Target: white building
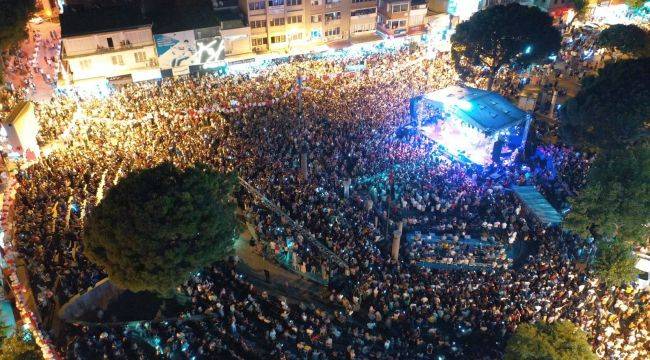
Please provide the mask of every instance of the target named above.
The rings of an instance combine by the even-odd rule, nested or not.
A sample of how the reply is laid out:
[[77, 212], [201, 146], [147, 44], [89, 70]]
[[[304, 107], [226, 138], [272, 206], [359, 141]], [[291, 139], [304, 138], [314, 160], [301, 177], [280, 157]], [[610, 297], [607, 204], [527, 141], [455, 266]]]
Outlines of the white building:
[[143, 17], [138, 8], [126, 7], [102, 7], [104, 8], [84, 9], [66, 8], [59, 18], [61, 19], [63, 79], [76, 84], [89, 80], [98, 80], [124, 78], [127, 82], [134, 78], [139, 80], [160, 77], [155, 43], [152, 34], [152, 22]]

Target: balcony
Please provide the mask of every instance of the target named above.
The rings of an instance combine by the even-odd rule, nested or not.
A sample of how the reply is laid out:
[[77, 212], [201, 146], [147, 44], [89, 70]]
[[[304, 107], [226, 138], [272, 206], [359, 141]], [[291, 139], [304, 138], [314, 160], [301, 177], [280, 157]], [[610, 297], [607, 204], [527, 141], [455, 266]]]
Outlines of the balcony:
[[268, 6], [267, 9], [267, 13], [270, 14], [276, 15], [279, 14], [284, 14], [285, 12], [285, 5], [279, 5], [275, 6]]
[[72, 58], [81, 56], [94, 55], [99, 55], [108, 53], [119, 52], [138, 49], [154, 45], [153, 41], [149, 41], [137, 43], [132, 43], [127, 40], [122, 42], [117, 46], [111, 47], [106, 47], [97, 45], [96, 49], [85, 49], [74, 51], [68, 51], [64, 43], [64, 51], [63, 53], [65, 58]]

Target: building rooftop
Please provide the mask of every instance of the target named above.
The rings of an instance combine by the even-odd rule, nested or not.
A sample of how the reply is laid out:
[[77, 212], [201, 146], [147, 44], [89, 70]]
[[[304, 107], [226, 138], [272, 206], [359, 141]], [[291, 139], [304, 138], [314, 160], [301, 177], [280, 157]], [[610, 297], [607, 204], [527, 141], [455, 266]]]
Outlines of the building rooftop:
[[245, 27], [240, 10], [238, 9], [236, 0], [227, 1], [221, 1], [215, 11], [211, 2], [203, 0], [198, 0], [188, 3], [183, 3], [182, 6], [161, 6], [156, 8], [150, 13], [153, 20], [153, 34], [161, 34], [220, 26], [223, 29], [229, 29], [241, 27]]
[[144, 17], [138, 7], [128, 6], [114, 6], [85, 8], [66, 6], [60, 16], [61, 33], [62, 37], [68, 37], [92, 34], [124, 29], [135, 28], [152, 24], [151, 20]]
[[217, 16], [220, 22], [221, 29], [224, 30], [239, 28], [247, 26], [246, 25], [243, 20], [242, 12], [237, 8], [225, 8], [217, 11]]

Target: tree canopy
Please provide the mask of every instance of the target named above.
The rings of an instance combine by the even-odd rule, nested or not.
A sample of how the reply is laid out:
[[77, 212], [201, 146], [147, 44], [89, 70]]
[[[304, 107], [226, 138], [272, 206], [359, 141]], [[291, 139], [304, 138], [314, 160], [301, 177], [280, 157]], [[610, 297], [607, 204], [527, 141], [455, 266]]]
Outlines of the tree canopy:
[[625, 147], [648, 137], [649, 133], [650, 113], [650, 86], [650, 58], [643, 58], [610, 63], [600, 70], [597, 77], [584, 79], [582, 88], [575, 98], [568, 100], [562, 110], [561, 116], [560, 131], [564, 141], [580, 148], [597, 151]]
[[488, 90], [490, 90], [495, 76], [501, 67], [507, 64], [516, 65], [526, 65], [546, 58], [560, 48], [561, 34], [553, 25], [552, 17], [535, 7], [522, 6], [514, 3], [505, 6], [501, 5], [489, 7], [472, 15], [470, 19], [458, 25], [455, 32], [451, 38], [452, 46], [451, 53], [456, 68], [461, 77], [465, 79], [475, 77], [483, 73], [487, 73], [488, 79]]
[[[35, 10], [35, 0], [0, 0], [0, 53], [5, 50], [13, 46], [27, 37], [26, 24], [29, 19]], [[2, 81], [3, 75], [3, 70], [2, 61], [0, 61], [0, 82]]]
[[637, 56], [643, 55], [647, 49], [650, 38], [645, 30], [633, 24], [626, 25], [622, 24], [615, 24], [602, 31], [599, 35], [597, 42], [599, 46]]
[[156, 167], [131, 173], [109, 190], [106, 196], [88, 217], [84, 237], [85, 252], [90, 260], [102, 267], [117, 285], [135, 291], [150, 290], [166, 295], [173, 293], [175, 287], [187, 280], [191, 274], [226, 256], [231, 249], [237, 226], [232, 195], [237, 185], [236, 177], [232, 174], [218, 174], [202, 164], [190, 167], [183, 171], [167, 162]]
[[35, 0], [2, 0], [0, 3], [0, 51], [5, 50], [27, 37], [26, 25], [35, 10]]
[[593, 360], [597, 359], [588, 342], [586, 334], [569, 321], [560, 321], [552, 323], [520, 324], [509, 340], [506, 347], [505, 360], [535, 360], [539, 359], [550, 360]]
[[571, 210], [564, 221], [564, 227], [585, 237], [592, 235], [601, 238], [609, 239], [614, 238], [639, 244], [647, 244], [650, 234], [650, 228], [644, 226], [650, 218], [650, 145], [646, 142], [628, 149], [615, 150], [600, 155], [591, 167], [585, 188], [580, 191], [576, 197], [570, 200]]
[[597, 276], [608, 285], [619, 286], [624, 283], [628, 283], [636, 279], [638, 272], [635, 267], [637, 258], [633, 251], [633, 245], [628, 242], [616, 239], [603, 239], [597, 242], [597, 249], [596, 258], [593, 265], [593, 268]]
[[2, 339], [2, 342], [0, 346], [0, 360], [42, 360], [43, 358], [40, 350], [33, 340], [24, 340], [20, 334], [17, 333], [10, 337]]

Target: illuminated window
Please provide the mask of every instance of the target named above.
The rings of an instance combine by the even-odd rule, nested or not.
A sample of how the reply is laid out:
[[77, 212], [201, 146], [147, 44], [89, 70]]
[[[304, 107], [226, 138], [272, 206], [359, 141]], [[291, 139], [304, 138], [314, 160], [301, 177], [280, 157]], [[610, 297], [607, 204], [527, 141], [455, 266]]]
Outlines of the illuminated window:
[[250, 22], [250, 27], [253, 28], [262, 28], [266, 26], [265, 21], [266, 20], [254, 20]]
[[256, 1], [254, 2], [250, 2], [249, 5], [249, 10], [261, 10], [265, 9], [265, 1]]
[[318, 23], [322, 21], [322, 15], [312, 15], [311, 18], [311, 22], [314, 23]]
[[124, 65], [124, 61], [123, 60], [122, 55], [115, 55], [111, 57], [112, 63], [114, 65]]
[[334, 28], [326, 30], [325, 35], [326, 36], [328, 37], [333, 36], [340, 35], [340, 27], [335, 27], [337, 28]]
[[297, 15], [295, 16], [291, 16], [287, 17], [287, 23], [289, 24], [302, 23], [302, 15]]
[[81, 60], [79, 64], [80, 64], [81, 69], [85, 70], [89, 70], [91, 67], [91, 60], [89, 59], [83, 59], [85, 60]]
[[263, 38], [253, 38], [251, 39], [252, 43], [252, 46], [260, 46], [267, 45], [268, 41], [266, 37], [261, 37]]
[[293, 34], [289, 37], [290, 41], [302, 40], [302, 33], [297, 33]]
[[285, 19], [283, 18], [275, 18], [270, 21], [270, 26], [281, 26], [285, 24]]
[[408, 4], [398, 4], [392, 6], [392, 11], [393, 13], [400, 12], [404, 12], [408, 11]]
[[325, 20], [328, 21], [337, 20], [341, 18], [341, 12], [338, 11], [336, 12], [325, 13]]
[[275, 44], [276, 43], [282, 43], [286, 42], [286, 36], [284, 35], [281, 35], [277, 36], [272, 36], [271, 39], [271, 43]]
[[134, 53], [135, 58], [135, 62], [138, 63], [146, 62], [146, 53], [143, 51], [138, 52]]

